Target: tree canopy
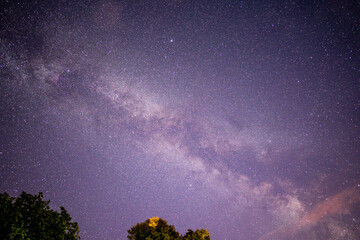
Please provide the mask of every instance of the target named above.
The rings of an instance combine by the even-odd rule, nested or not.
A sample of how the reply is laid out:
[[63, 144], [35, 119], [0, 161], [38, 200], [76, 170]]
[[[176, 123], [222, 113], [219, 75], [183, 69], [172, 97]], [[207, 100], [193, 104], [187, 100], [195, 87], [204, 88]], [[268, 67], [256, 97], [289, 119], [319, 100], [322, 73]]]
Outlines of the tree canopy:
[[190, 229], [188, 229], [188, 231], [183, 238], [185, 240], [210, 240], [210, 236], [209, 232], [205, 229], [198, 229], [194, 231]]
[[[0, 239], [17, 240], [79, 240], [79, 230], [77, 222], [71, 222], [71, 218], [64, 207], [60, 207], [60, 212], [51, 209], [49, 206], [50, 201], [44, 201], [42, 192], [37, 195], [33, 195], [23, 192], [17, 197], [12, 197], [5, 193], [0, 194]], [[189, 229], [185, 235], [181, 235], [176, 231], [174, 226], [167, 223], [164, 219], [158, 217], [148, 218], [145, 222], [138, 223], [128, 230], [128, 240], [210, 240], [210, 233], [205, 229], [197, 229], [194, 231]]]
[[148, 218], [145, 222], [138, 223], [130, 229], [128, 231], [128, 239], [131, 240], [210, 240], [210, 236], [209, 232], [205, 229], [198, 229], [194, 231], [188, 228], [188, 232], [184, 235], [181, 235], [176, 231], [174, 226], [168, 224], [165, 220], [158, 217]]
[[19, 240], [47, 240], [51, 239], [56, 240], [77, 240], [81, 238], [78, 235], [79, 230], [77, 222], [71, 222], [71, 218], [64, 207], [60, 207], [60, 213], [49, 208], [50, 201], [43, 201], [43, 195], [41, 192], [37, 195], [33, 195], [22, 192], [19, 197], [11, 197], [6, 193], [0, 194], [0, 239]]

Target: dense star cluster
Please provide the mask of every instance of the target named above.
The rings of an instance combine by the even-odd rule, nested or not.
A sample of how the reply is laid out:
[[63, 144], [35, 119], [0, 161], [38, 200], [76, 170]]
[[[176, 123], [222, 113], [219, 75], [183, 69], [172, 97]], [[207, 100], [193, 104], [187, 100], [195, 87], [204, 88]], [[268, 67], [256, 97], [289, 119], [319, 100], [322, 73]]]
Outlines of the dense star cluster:
[[128, 229], [136, 223], [155, 216], [163, 217], [183, 235], [187, 229], [207, 228], [214, 240], [261, 240], [276, 239], [309, 240], [335, 239], [358, 240], [360, 235], [360, 5], [354, 1], [207, 1], [173, 0], [145, 1], [121, 0], [37, 1], [3, 0], [0, 10], [0, 191], [17, 197], [22, 191], [35, 194], [41, 191], [55, 209], [63, 205], [79, 226], [81, 239], [126, 239]]

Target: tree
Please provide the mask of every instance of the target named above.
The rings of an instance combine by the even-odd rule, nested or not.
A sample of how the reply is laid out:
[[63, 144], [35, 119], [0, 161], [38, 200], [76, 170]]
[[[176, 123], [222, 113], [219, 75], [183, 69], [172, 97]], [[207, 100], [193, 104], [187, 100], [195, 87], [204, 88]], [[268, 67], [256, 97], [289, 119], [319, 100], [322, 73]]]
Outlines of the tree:
[[190, 229], [188, 229], [188, 231], [183, 238], [185, 240], [210, 240], [210, 235], [207, 229], [198, 229], [194, 231]]
[[35, 239], [40, 240], [50, 239], [57, 240], [77, 240], [81, 238], [78, 235], [79, 230], [77, 222], [71, 222], [71, 218], [64, 207], [60, 207], [60, 213], [49, 208], [50, 201], [43, 201], [43, 195], [41, 192], [37, 195], [33, 195], [22, 192], [19, 197], [11, 197], [6, 193], [0, 194], [0, 239], [19, 240], [31, 240]]
[[198, 229], [194, 232], [190, 228], [186, 234], [187, 235], [182, 236], [176, 231], [174, 226], [168, 224], [165, 220], [158, 217], [155, 217], [148, 219], [144, 222], [138, 223], [130, 229], [128, 230], [128, 234], [127, 238], [130, 240], [210, 240], [210, 235], [206, 229]]
[[144, 222], [140, 223], [138, 223], [129, 230], [128, 231], [128, 239], [131, 240], [166, 240], [180, 239], [180, 234], [176, 231], [174, 226], [170, 225], [168, 225], [167, 221], [164, 220], [158, 217], [148, 219]]

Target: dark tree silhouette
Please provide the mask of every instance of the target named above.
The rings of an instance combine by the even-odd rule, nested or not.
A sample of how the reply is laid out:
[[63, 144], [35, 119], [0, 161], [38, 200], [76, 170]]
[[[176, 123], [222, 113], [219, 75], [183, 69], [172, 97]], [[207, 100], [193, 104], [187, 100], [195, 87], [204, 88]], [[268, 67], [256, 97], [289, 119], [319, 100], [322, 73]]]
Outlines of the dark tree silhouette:
[[128, 239], [131, 240], [157, 240], [168, 239], [166, 240], [175, 239], [180, 239], [180, 234], [176, 231], [174, 226], [170, 225], [164, 220], [160, 218], [156, 217], [148, 219], [145, 222], [139, 223], [134, 226], [129, 230], [128, 231]]
[[210, 236], [209, 232], [205, 229], [198, 229], [194, 231], [190, 229], [188, 229], [188, 231], [183, 238], [185, 240], [210, 240]]
[[128, 231], [128, 239], [131, 240], [210, 240], [210, 236], [209, 232], [205, 229], [198, 229], [194, 232], [190, 228], [186, 234], [187, 235], [182, 236], [176, 231], [174, 226], [168, 224], [165, 220], [158, 217], [154, 217], [146, 220], [146, 222], [138, 223], [130, 229]]
[[79, 229], [76, 222], [71, 222], [71, 218], [64, 207], [60, 207], [60, 213], [49, 208], [49, 201], [43, 201], [43, 195], [41, 192], [37, 195], [33, 195], [22, 192], [19, 197], [11, 197], [6, 193], [0, 194], [0, 239], [19, 240], [31, 240], [35, 239], [40, 240], [46, 240], [50, 239], [57, 240], [77, 240], [81, 238], [78, 235]]

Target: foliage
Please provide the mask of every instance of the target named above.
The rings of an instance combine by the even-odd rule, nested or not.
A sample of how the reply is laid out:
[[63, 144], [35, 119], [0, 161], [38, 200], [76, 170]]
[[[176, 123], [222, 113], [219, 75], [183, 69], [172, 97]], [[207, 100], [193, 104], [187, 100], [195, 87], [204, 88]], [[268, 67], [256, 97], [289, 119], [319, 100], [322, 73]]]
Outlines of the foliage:
[[183, 236], [182, 236], [176, 231], [174, 226], [170, 225], [164, 220], [158, 217], [154, 217], [149, 219], [144, 222], [138, 223], [130, 229], [128, 231], [128, 239], [131, 240], [210, 240], [210, 236], [209, 232], [205, 229], [198, 229], [195, 231], [189, 229], [187, 233]]
[[49, 201], [43, 201], [43, 195], [41, 192], [37, 195], [33, 195], [22, 192], [19, 197], [11, 197], [6, 193], [0, 194], [0, 239], [19, 240], [51, 240], [76, 240], [81, 238], [78, 235], [79, 230], [76, 222], [71, 222], [71, 218], [64, 207], [60, 207], [61, 212], [53, 211], [49, 206]]
[[175, 227], [171, 225], [167, 225], [169, 224], [164, 220], [160, 218], [156, 217], [148, 219], [145, 222], [139, 223], [134, 226], [129, 230], [128, 231], [128, 239], [131, 240], [141, 240], [139, 239], [146, 240], [165, 240], [180, 239], [179, 233], [175, 231]]
[[188, 231], [183, 238], [185, 240], [210, 240], [210, 236], [209, 232], [205, 229], [198, 229], [194, 231], [190, 229], [188, 229]]

